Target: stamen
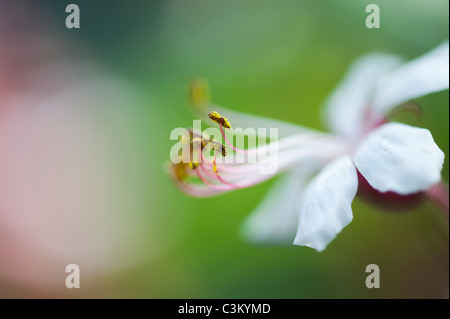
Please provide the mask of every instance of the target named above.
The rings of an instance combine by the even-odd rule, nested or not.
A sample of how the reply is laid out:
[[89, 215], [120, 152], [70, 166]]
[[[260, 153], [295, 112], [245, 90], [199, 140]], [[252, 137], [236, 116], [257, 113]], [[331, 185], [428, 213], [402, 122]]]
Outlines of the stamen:
[[[223, 129], [224, 128], [230, 129], [231, 128], [231, 124], [230, 123], [226, 118], [222, 116], [217, 112], [213, 111], [208, 114], [208, 117], [215, 122], [219, 124], [222, 136], [228, 145], [229, 146], [235, 151], [240, 153], [247, 154], [250, 152], [257, 152], [255, 151], [242, 150], [237, 148], [227, 139]], [[226, 157], [226, 150], [225, 152], [225, 156], [223, 152], [224, 148], [224, 146], [222, 150], [222, 155]]]
[[216, 160], [217, 154], [215, 155], [213, 162], [213, 170], [217, 177], [219, 181], [226, 185], [237, 189], [241, 187], [232, 184], [224, 180], [220, 175], [217, 168]]
[[198, 163], [190, 162], [189, 165], [190, 168], [194, 170], [200, 165]]
[[201, 147], [201, 151], [209, 144], [211, 148], [212, 149], [221, 153], [221, 154], [224, 158], [227, 154], [227, 150], [225, 146], [217, 141], [211, 137], [208, 139], [204, 137], [200, 138], [201, 137], [194, 137], [190, 143], [194, 146], [200, 145]]
[[192, 107], [199, 109], [203, 108], [209, 103], [210, 99], [210, 93], [208, 84], [206, 80], [197, 78], [191, 80], [189, 84], [189, 89], [188, 96], [189, 102]]
[[222, 144], [218, 142], [212, 138], [210, 138], [209, 141], [210, 144], [212, 149], [221, 153], [221, 154], [224, 158], [227, 154], [227, 151], [226, 147]]
[[192, 139], [192, 143], [194, 146], [197, 145], [201, 145], [201, 150], [205, 149], [204, 148], [207, 144], [206, 140], [202, 138], [196, 137]]
[[[209, 118], [219, 124], [222, 137], [226, 140], [224, 145], [208, 135], [189, 129], [189, 135], [182, 137], [183, 142], [190, 144], [191, 155], [190, 162], [182, 164], [174, 164], [172, 167], [172, 172], [179, 186], [188, 191], [193, 191], [189, 189], [190, 176], [197, 176], [203, 184], [218, 191], [224, 191], [249, 187], [254, 185], [265, 179], [263, 176], [257, 177], [255, 173], [259, 166], [259, 163], [252, 164], [234, 165], [222, 163], [217, 163], [217, 157], [219, 154], [225, 157], [228, 151], [225, 145], [228, 144], [234, 151], [246, 154], [262, 151], [260, 147], [248, 150], [242, 150], [235, 147], [227, 138], [223, 128], [231, 128], [231, 123], [217, 112], [213, 111], [208, 114]], [[203, 87], [196, 87], [194, 81], [191, 85], [191, 97], [193, 103], [197, 103], [197, 99], [201, 94], [195, 90]], [[209, 146], [214, 152], [211, 159], [210, 154], [205, 158], [203, 153], [204, 148]], [[194, 187], [199, 184], [194, 181], [191, 186]]]
[[208, 114], [208, 116], [211, 120], [228, 129], [232, 128], [230, 123], [226, 118], [221, 116], [218, 112], [213, 111]]
[[220, 185], [213, 184], [208, 181], [208, 180], [204, 178], [200, 172], [200, 170], [198, 170], [196, 171], [197, 175], [202, 182], [206, 185], [214, 189], [225, 191], [230, 190], [230, 189], [231, 188]]
[[215, 173], [214, 173], [207, 169], [209, 168], [204, 166], [205, 163], [201, 163], [203, 164], [200, 164], [200, 167], [201, 171], [205, 173], [208, 177], [212, 178], [216, 178], [216, 177]]
[[170, 165], [170, 170], [175, 178], [178, 180], [183, 180], [187, 177], [188, 173], [187, 171], [187, 167], [186, 163], [181, 162], [179, 163]]
[[227, 138], [223, 129], [222, 125], [219, 123], [220, 128], [222, 136], [224, 139], [226, 143], [230, 147], [236, 152], [245, 154], [249, 154], [251, 152], [257, 152], [255, 151], [242, 150], [235, 147]]

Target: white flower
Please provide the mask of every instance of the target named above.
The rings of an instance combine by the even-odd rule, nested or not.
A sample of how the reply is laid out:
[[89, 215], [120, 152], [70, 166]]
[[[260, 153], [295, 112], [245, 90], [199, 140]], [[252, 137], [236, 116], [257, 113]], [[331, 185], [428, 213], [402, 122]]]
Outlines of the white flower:
[[[219, 113], [227, 116], [232, 124], [243, 127], [250, 125], [260, 128], [278, 127], [280, 138], [277, 142], [279, 147], [279, 167], [277, 173], [288, 171], [273, 187], [267, 196], [245, 222], [244, 233], [252, 241], [284, 241], [294, 239], [294, 244], [311, 247], [321, 252], [353, 218], [351, 204], [358, 189], [358, 171], [375, 190], [403, 195], [410, 195], [428, 190], [440, 181], [444, 155], [436, 144], [428, 130], [397, 123], [387, 123], [386, 116], [396, 105], [430, 93], [447, 89], [449, 85], [449, 45], [447, 41], [430, 52], [410, 62], [404, 63], [396, 56], [381, 54], [366, 55], [355, 62], [342, 82], [326, 102], [324, 115], [331, 134], [327, 134], [266, 118], [250, 116], [220, 108], [200, 98], [205, 96], [200, 85], [194, 85], [191, 91], [198, 113], [203, 116], [212, 111], [217, 111], [216, 119], [225, 138]], [[247, 164], [221, 164], [204, 160], [200, 164], [200, 168], [178, 164], [172, 166], [176, 182], [184, 191], [194, 196], [209, 196], [259, 183], [274, 175], [260, 175], [257, 170], [259, 163]], [[189, 183], [185, 176], [197, 175], [202, 183]], [[201, 137], [201, 133], [193, 132], [191, 138]]]

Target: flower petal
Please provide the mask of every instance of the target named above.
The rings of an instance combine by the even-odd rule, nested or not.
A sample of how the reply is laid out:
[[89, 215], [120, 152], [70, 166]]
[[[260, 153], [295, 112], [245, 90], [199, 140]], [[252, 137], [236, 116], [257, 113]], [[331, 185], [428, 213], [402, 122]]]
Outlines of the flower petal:
[[368, 114], [365, 114], [372, 98], [377, 81], [402, 62], [397, 56], [378, 53], [365, 55], [360, 58], [351, 66], [344, 79], [326, 101], [325, 106], [325, 121], [330, 130], [350, 138], [358, 136], [364, 124], [364, 117]]
[[351, 204], [356, 194], [358, 183], [357, 172], [349, 156], [342, 156], [327, 165], [310, 183], [306, 189], [303, 198], [299, 202], [299, 218], [297, 234], [293, 244], [311, 247], [320, 252], [325, 248], [344, 227], [350, 223], [353, 217], [352, 214]]
[[291, 243], [295, 236], [297, 217], [295, 213], [295, 203], [300, 196], [310, 174], [298, 174], [288, 173], [276, 181], [264, 199], [243, 223], [242, 232], [244, 238], [251, 242]]
[[382, 79], [378, 84], [374, 100], [374, 108], [381, 114], [386, 114], [395, 106], [403, 102], [435, 92], [448, 89], [449, 85], [449, 44], [448, 40], [439, 46], [426, 54], [401, 66]]
[[353, 157], [353, 161], [360, 172], [372, 187], [382, 192], [392, 191], [404, 195], [410, 194], [426, 190], [440, 181], [442, 168], [444, 159], [444, 154], [435, 143], [430, 132], [425, 129], [410, 126], [398, 123], [389, 123], [383, 125], [368, 135], [356, 151]]

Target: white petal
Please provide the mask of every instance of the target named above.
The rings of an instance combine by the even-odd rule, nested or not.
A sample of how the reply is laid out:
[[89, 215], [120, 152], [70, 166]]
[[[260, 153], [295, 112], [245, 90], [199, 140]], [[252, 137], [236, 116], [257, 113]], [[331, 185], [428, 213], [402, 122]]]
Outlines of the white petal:
[[329, 128], [333, 131], [347, 137], [357, 137], [364, 123], [364, 119], [376, 86], [377, 81], [385, 75], [395, 67], [401, 64], [401, 60], [396, 56], [378, 53], [380, 54], [369, 54], [360, 58], [352, 65], [341, 83], [329, 97], [325, 104], [325, 120]]
[[296, 201], [301, 194], [303, 188], [306, 183], [306, 178], [299, 177], [296, 175], [290, 174], [282, 177], [273, 185], [264, 199], [244, 222], [242, 230], [244, 238], [251, 242], [291, 243], [295, 235], [297, 221], [297, 217], [295, 213], [295, 205]]
[[379, 82], [374, 99], [374, 108], [381, 114], [386, 114], [395, 106], [403, 102], [426, 95], [427, 94], [443, 90], [448, 89], [449, 85], [449, 43], [448, 40], [428, 53], [412, 61], [407, 63], [396, 69]]
[[435, 143], [430, 132], [425, 129], [413, 127], [398, 123], [389, 123], [383, 125], [368, 135], [356, 151], [353, 158], [355, 165], [371, 186], [382, 192], [391, 191], [404, 195], [426, 190], [433, 185], [439, 182], [441, 178], [441, 174], [444, 158], [444, 154]]
[[328, 164], [310, 183], [306, 189], [303, 197], [298, 206], [299, 210], [299, 218], [297, 234], [293, 244], [311, 247], [318, 251], [322, 251], [346, 225], [350, 223], [352, 219], [352, 213], [351, 204], [356, 194], [358, 183], [356, 170], [349, 156], [343, 156]]

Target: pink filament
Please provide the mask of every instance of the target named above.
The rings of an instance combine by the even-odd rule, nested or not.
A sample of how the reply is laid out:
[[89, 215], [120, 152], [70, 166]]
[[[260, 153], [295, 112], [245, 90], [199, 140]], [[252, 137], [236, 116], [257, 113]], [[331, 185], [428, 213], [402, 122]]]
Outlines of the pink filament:
[[[217, 156], [218, 153], [216, 151], [213, 161], [209, 162], [204, 158], [201, 152], [200, 171], [197, 168], [196, 172], [200, 180], [206, 185], [214, 189], [220, 190], [224, 190], [237, 189], [249, 187], [258, 184], [258, 182], [253, 182], [241, 185], [233, 184], [225, 180], [220, 176], [218, 166], [216, 162]], [[222, 135], [227, 144], [231, 147], [234, 151], [242, 153], [247, 154], [251, 152], [255, 152], [255, 150], [247, 151], [249, 150], [242, 150], [235, 147], [230, 142], [226, 137], [223, 128], [222, 124], [219, 124]], [[253, 171], [249, 168], [240, 169], [236, 167], [221, 167], [219, 170], [227, 172], [236, 173], [240, 172], [242, 174]], [[227, 187], [222, 187], [207, 180], [200, 172], [201, 170], [211, 178], [215, 177], [223, 184]], [[216, 167], [216, 171], [214, 173], [209, 171], [204, 165], [211, 167]]]
[[201, 181], [206, 185], [214, 189], [221, 190], [230, 190], [230, 188], [228, 187], [221, 187], [220, 185], [216, 185], [211, 183], [204, 178], [201, 174], [199, 170], [196, 170], [198, 176]]
[[225, 133], [223, 129], [223, 127], [221, 123], [219, 123], [220, 128], [221, 132], [222, 135], [227, 145], [232, 148], [235, 152], [244, 153], [242, 154], [247, 154], [255, 151], [242, 150], [237, 148], [231, 143], [229, 141], [226, 137]]

